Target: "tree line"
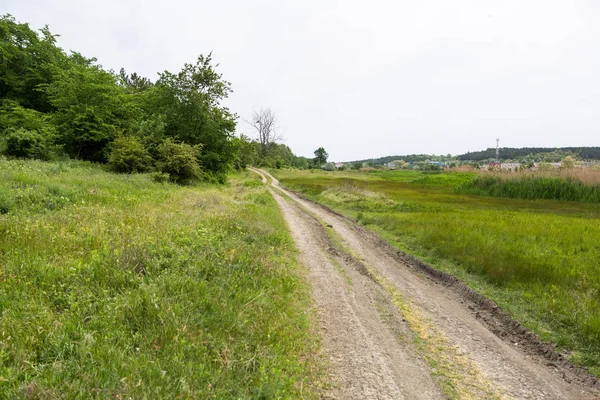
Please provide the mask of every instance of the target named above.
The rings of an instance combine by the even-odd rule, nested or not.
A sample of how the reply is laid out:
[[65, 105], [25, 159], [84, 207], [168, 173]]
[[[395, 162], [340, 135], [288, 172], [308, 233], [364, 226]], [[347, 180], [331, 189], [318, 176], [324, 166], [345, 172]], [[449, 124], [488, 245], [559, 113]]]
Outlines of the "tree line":
[[446, 156], [440, 156], [425, 154], [412, 154], [408, 155], [404, 155], [386, 156], [378, 158], [372, 159], [367, 159], [354, 161], [351, 163], [365, 163], [372, 166], [382, 165], [391, 162], [399, 160], [409, 163], [421, 162], [429, 160], [444, 160], [453, 158], [450, 155]]
[[0, 154], [11, 157], [51, 160], [68, 157], [107, 164], [113, 171], [125, 173], [155, 171], [156, 179], [185, 183], [205, 179], [223, 182], [228, 171], [251, 164], [279, 167], [308, 168], [315, 163], [313, 159], [295, 156], [289, 147], [277, 142], [278, 136], [264, 142], [251, 140], [247, 135], [235, 135], [237, 116], [222, 104], [232, 91], [231, 85], [216, 69], [210, 54], [199, 56], [195, 63], [186, 64], [177, 72], [164, 71], [153, 81], [134, 72], [105, 70], [94, 58], [88, 58], [77, 52], [67, 53], [57, 46], [57, 36], [46, 26], [38, 31], [31, 29], [27, 23], [18, 23], [12, 15], [0, 16]]
[[[558, 162], [569, 156], [575, 157], [580, 160], [600, 160], [600, 147], [573, 147], [551, 148], [536, 147], [532, 148], [500, 148], [500, 158], [502, 161], [509, 160], [524, 162]], [[400, 160], [409, 163], [416, 163], [428, 161], [442, 161], [479, 162], [496, 160], [496, 148], [489, 148], [485, 150], [467, 153], [455, 156], [449, 155], [441, 155], [419, 154], [388, 156], [372, 159], [355, 161], [354, 163], [364, 163], [371, 166], [377, 166]]]
[[[600, 147], [568, 147], [554, 148], [532, 147], [527, 147], [523, 148], [500, 148], [500, 159], [505, 160], [532, 159], [535, 161], [559, 161], [566, 156], [571, 155], [583, 160], [596, 160], [600, 159]], [[463, 161], [479, 161], [495, 159], [496, 155], [496, 148], [489, 148], [482, 151], [470, 152], [457, 156], [457, 159]], [[541, 157], [534, 157], [539, 154]]]

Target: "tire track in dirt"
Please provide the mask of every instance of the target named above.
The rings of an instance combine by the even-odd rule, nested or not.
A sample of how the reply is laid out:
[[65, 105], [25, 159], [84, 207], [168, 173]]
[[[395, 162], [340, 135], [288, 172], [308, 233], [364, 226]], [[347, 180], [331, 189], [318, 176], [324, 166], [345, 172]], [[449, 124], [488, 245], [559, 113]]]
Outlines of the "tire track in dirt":
[[[263, 182], [269, 177], [274, 188], [273, 193], [285, 216], [304, 263], [309, 268], [313, 293], [319, 312], [325, 350], [331, 358], [335, 388], [325, 395], [334, 398], [346, 399], [353, 398], [439, 398], [445, 395], [457, 398], [571, 399], [598, 399], [598, 391], [582, 383], [580, 378], [538, 356], [521, 351], [517, 342], [504, 341], [482, 323], [468, 301], [452, 290], [416, 273], [409, 259], [398, 258], [376, 238], [343, 217], [280, 187], [277, 180], [264, 171], [251, 169], [263, 177]], [[447, 346], [442, 353], [425, 355], [429, 366], [419, 357], [423, 355], [410, 340], [400, 340], [417, 336], [419, 329], [406, 314], [420, 315], [428, 328], [421, 333], [426, 342], [437, 343], [438, 335]], [[441, 362], [448, 354], [452, 357], [465, 359], [465, 376], [444, 377], [432, 367], [439, 355]], [[332, 251], [331, 235], [326, 233], [323, 223], [339, 238], [340, 246], [349, 251]], [[439, 385], [463, 386], [465, 390], [441, 391]]]
[[[281, 194], [272, 192], [283, 212], [299, 251], [303, 263], [309, 270], [313, 296], [318, 312], [324, 350], [330, 362], [332, 387], [322, 394], [324, 398], [349, 399], [444, 399], [443, 395], [429, 375], [426, 365], [414, 354], [409, 345], [399, 340], [400, 334], [406, 333], [406, 327], [395, 322], [402, 319], [394, 308], [386, 307], [386, 294], [379, 286], [353, 268], [348, 268], [330, 254], [327, 236], [321, 224], [296, 205], [288, 203]], [[344, 272], [340, 274], [340, 268], [344, 268]]]

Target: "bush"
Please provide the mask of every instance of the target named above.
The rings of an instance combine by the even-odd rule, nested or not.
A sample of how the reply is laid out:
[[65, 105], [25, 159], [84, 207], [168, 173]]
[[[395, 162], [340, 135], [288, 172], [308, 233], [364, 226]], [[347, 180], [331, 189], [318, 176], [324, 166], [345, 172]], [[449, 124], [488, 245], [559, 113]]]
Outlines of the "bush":
[[202, 172], [198, 160], [198, 155], [202, 146], [198, 145], [193, 146], [183, 143], [176, 143], [171, 139], [167, 139], [158, 147], [159, 161], [157, 165], [159, 171], [163, 173], [169, 174], [171, 181], [181, 184], [189, 184], [200, 179]]
[[140, 140], [132, 136], [118, 138], [111, 144], [111, 151], [108, 160], [110, 168], [116, 172], [125, 173], [134, 173], [145, 172], [151, 167], [152, 159], [148, 151], [140, 141]]
[[569, 156], [566, 156], [562, 161], [561, 165], [563, 169], [571, 169], [575, 167], [575, 160], [573, 157]]
[[164, 183], [169, 181], [170, 179], [170, 175], [167, 173], [155, 172], [151, 174], [153, 180], [158, 183]]
[[417, 165], [416, 169], [420, 170], [421, 171], [442, 171], [443, 167], [442, 166], [438, 164], [434, 164], [427, 162], [418, 162]]
[[51, 159], [54, 155], [54, 147], [49, 138], [38, 131], [21, 128], [11, 128], [6, 131], [4, 140], [5, 144], [5, 150], [4, 151], [6, 155], [19, 158], [32, 158], [46, 160]]
[[334, 164], [331, 162], [327, 163], [326, 163], [322, 165], [321, 164], [321, 169], [325, 170], [326, 171], [334, 171], [336, 169]]
[[6, 193], [0, 193], [0, 215], [5, 214], [6, 214], [11, 210], [13, 206], [13, 202], [11, 198], [10, 199]]

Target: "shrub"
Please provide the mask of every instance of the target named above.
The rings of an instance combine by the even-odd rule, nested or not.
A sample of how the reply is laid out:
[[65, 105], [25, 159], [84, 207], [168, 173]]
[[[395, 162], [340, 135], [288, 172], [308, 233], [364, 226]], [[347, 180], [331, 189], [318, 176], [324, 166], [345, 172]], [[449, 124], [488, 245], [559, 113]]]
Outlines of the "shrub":
[[125, 173], [134, 173], [145, 172], [150, 168], [152, 161], [148, 151], [140, 141], [140, 140], [132, 136], [131, 136], [117, 138], [111, 145], [111, 151], [108, 160], [110, 168], [116, 172]]
[[326, 171], [334, 171], [335, 169], [335, 165], [331, 162], [330, 162], [322, 165], [321, 168], [322, 169]]
[[38, 131], [21, 128], [11, 128], [6, 131], [4, 140], [5, 144], [5, 150], [4, 151], [6, 155], [19, 158], [32, 158], [46, 160], [53, 158], [55, 148], [48, 137]]
[[442, 171], [443, 169], [441, 165], [429, 163], [430, 162], [420, 162], [418, 163], [417, 164], [417, 169], [421, 171]]
[[164, 183], [169, 181], [170, 179], [170, 175], [167, 173], [155, 172], [151, 174], [153, 180], [158, 183]]
[[197, 158], [201, 148], [200, 144], [194, 146], [183, 143], [177, 143], [170, 139], [166, 139], [158, 148], [159, 160], [157, 167], [160, 172], [169, 174], [171, 181], [181, 184], [188, 184], [200, 179], [202, 172]]
[[573, 157], [569, 156], [568, 156], [563, 159], [561, 164], [562, 168], [567, 169], [571, 169], [575, 167], [575, 160]]
[[10, 199], [6, 193], [0, 193], [0, 215], [2, 214], [6, 214], [11, 210], [13, 206], [13, 202], [11, 198]]

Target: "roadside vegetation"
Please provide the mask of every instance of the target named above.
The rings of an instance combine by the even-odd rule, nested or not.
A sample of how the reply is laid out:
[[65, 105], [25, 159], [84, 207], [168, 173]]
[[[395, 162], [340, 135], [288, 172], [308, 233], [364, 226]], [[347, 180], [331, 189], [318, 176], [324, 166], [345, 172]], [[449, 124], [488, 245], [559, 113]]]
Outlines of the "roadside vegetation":
[[439, 268], [454, 274], [491, 299], [543, 339], [554, 343], [573, 361], [600, 376], [600, 276], [597, 269], [600, 250], [597, 244], [600, 240], [600, 205], [593, 203], [499, 198], [461, 193], [478, 178], [478, 173], [448, 173], [434, 174], [416, 171], [330, 172], [280, 170], [275, 172], [282, 185], [299, 191], [353, 218], [403, 250], [422, 258]]
[[186, 186], [155, 182], [151, 174], [115, 175], [92, 163], [80, 161], [50, 162], [0, 159], [0, 394], [0, 398], [264, 398], [315, 397], [315, 382], [319, 382], [319, 362], [315, 357], [318, 342], [311, 329], [310, 292], [297, 264], [293, 242], [275, 202], [256, 175], [244, 173], [233, 174], [226, 185], [205, 184]]
[[0, 16], [0, 155], [12, 158], [47, 160], [79, 159], [108, 165], [113, 171], [121, 173], [154, 172], [156, 179], [188, 184], [197, 181], [224, 182], [230, 169], [243, 169], [248, 165], [258, 165], [276, 168], [288, 167], [305, 168], [318, 167], [312, 158], [296, 157], [290, 148], [280, 142], [282, 138], [277, 132], [276, 115], [268, 109], [252, 116], [251, 123], [259, 116], [270, 116], [256, 125], [259, 142], [243, 134], [236, 134], [239, 118], [223, 104], [233, 90], [232, 84], [219, 73], [211, 54], [200, 54], [195, 62], [185, 64], [177, 72], [161, 71], [156, 80], [144, 77], [134, 72], [105, 70], [97, 60], [75, 52], [67, 53], [57, 45], [57, 36], [47, 26], [37, 31], [9, 15]]

